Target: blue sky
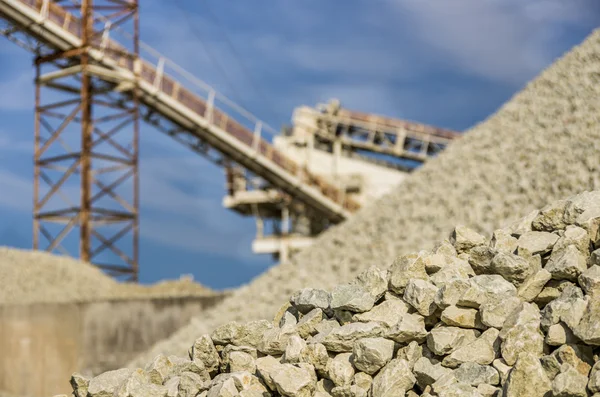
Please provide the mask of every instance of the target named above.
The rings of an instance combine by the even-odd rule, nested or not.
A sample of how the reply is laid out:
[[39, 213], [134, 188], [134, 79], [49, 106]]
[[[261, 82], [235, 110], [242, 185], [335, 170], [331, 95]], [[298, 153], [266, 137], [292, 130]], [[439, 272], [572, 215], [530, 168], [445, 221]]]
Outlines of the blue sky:
[[[380, 113], [459, 130], [463, 130], [484, 119], [554, 59], [585, 38], [600, 21], [600, 8], [594, 0], [335, 0], [274, 1], [260, 0], [177, 0], [171, 1], [143, 0], [141, 12], [142, 40], [248, 109], [277, 129], [289, 122], [293, 108], [302, 104], [313, 105], [337, 96], [347, 108]], [[246, 282], [273, 264], [271, 258], [250, 253], [255, 223], [223, 209], [224, 178], [222, 170], [149, 127], [143, 125], [141, 143], [141, 282], [151, 282], [190, 273], [199, 281], [215, 288], [232, 287]], [[5, 39], [0, 44], [0, 245], [31, 248], [33, 103], [34, 89], [30, 55]]]

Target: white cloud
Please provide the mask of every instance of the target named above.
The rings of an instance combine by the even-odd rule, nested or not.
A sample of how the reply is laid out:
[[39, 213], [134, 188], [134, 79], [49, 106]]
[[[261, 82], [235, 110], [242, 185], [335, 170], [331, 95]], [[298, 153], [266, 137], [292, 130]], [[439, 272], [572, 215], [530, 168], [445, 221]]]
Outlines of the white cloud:
[[518, 84], [528, 79], [553, 60], [556, 36], [552, 33], [564, 24], [582, 23], [589, 19], [586, 10], [580, 7], [588, 0], [577, 0], [569, 3], [552, 0], [536, 0], [528, 2], [519, 0], [458, 0], [447, 2], [432, 0], [390, 0], [396, 8], [396, 16], [408, 22], [415, 33], [417, 38], [430, 47], [424, 49], [437, 51], [440, 63], [446, 63], [465, 72], [474, 73], [484, 78], [514, 84]]

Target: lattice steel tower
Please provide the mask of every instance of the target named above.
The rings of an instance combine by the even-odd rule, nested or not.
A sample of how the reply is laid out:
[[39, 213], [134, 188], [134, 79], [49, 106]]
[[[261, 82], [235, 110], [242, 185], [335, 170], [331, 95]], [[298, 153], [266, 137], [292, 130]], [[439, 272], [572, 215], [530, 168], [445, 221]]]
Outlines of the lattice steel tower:
[[[34, 199], [34, 248], [50, 251], [58, 251], [67, 255], [79, 245], [80, 259], [94, 264], [121, 280], [138, 281], [139, 183], [138, 178], [139, 102], [139, 23], [138, 0], [73, 0], [71, 4], [43, 1], [47, 15], [80, 39], [80, 46], [65, 51], [39, 43], [35, 61], [36, 73]], [[91, 52], [97, 52], [134, 71], [135, 79], [126, 83], [111, 80], [111, 70], [94, 61]], [[126, 44], [121, 39], [118, 46], [108, 37], [116, 27], [131, 33]]]

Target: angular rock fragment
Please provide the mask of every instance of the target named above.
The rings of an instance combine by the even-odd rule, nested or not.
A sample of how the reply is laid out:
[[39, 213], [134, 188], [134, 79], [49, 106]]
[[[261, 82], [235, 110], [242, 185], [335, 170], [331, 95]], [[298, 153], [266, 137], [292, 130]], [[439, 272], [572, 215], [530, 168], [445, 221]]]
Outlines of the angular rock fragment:
[[589, 381], [587, 386], [591, 393], [600, 393], [600, 361], [599, 361], [594, 364], [594, 365], [591, 370], [589, 376]]
[[71, 377], [70, 382], [71, 387], [72, 385], [74, 396], [77, 397], [86, 397], [88, 394], [88, 389], [90, 380], [78, 373], [74, 373]]
[[424, 322], [424, 318], [418, 314], [411, 314], [407, 313], [402, 318], [398, 324], [385, 332], [385, 337], [393, 340], [399, 343], [408, 343], [412, 341], [416, 341], [420, 343], [424, 341], [427, 335]]
[[282, 362], [289, 363], [297, 363], [301, 361], [301, 355], [303, 351], [307, 346], [306, 341], [298, 335], [292, 335], [288, 340], [284, 353], [282, 357]]
[[477, 391], [480, 393], [482, 397], [500, 397], [501, 395], [501, 389], [497, 387], [483, 383], [477, 386]]
[[524, 302], [508, 316], [499, 335], [502, 340], [501, 352], [504, 359], [508, 365], [514, 365], [520, 353], [528, 353], [534, 356], [539, 357], [543, 354], [544, 338], [540, 330], [540, 312], [536, 305]]
[[411, 371], [408, 363], [404, 360], [395, 359], [391, 361], [374, 377], [371, 389], [371, 396], [388, 397], [393, 397], [404, 394], [408, 390], [412, 388], [416, 381], [416, 380]]
[[240, 324], [236, 322], [231, 322], [216, 329], [211, 336], [212, 341], [216, 344], [221, 345], [233, 344], [239, 346], [246, 346], [257, 347], [263, 340], [263, 335], [270, 331], [274, 331], [275, 329], [271, 321], [264, 320], [260, 320], [256, 321], [252, 321], [244, 324]]
[[422, 389], [425, 389], [425, 387], [431, 385], [443, 376], [452, 373], [451, 369], [443, 367], [437, 360], [433, 360], [425, 357], [423, 357], [416, 361], [413, 368], [413, 372], [415, 376], [417, 385]]
[[204, 366], [205, 369], [211, 373], [213, 373], [218, 369], [220, 362], [220, 358], [218, 353], [214, 345], [212, 340], [209, 335], [203, 335], [195, 341], [189, 352], [190, 359], [200, 361]]
[[449, 258], [455, 256], [455, 254], [451, 255], [450, 257], [446, 255], [439, 253], [435, 253], [424, 258], [425, 266], [426, 271], [428, 275], [434, 274], [444, 268]]
[[280, 355], [284, 353], [289, 340], [293, 335], [297, 335], [295, 327], [291, 326], [284, 326], [286, 327], [270, 329], [262, 334], [256, 347], [258, 351], [264, 354]]
[[586, 257], [579, 251], [575, 245], [570, 245], [561, 250], [557, 250], [553, 251], [545, 267], [545, 269], [551, 273], [553, 279], [560, 280], [576, 281], [580, 274], [587, 270]]
[[579, 284], [586, 294], [591, 295], [599, 295], [600, 291], [600, 266], [596, 265], [593, 265], [583, 272], [578, 278]]
[[553, 397], [587, 397], [587, 393], [586, 389], [588, 381], [588, 378], [576, 371], [573, 367], [568, 364], [563, 364], [561, 371], [554, 379], [552, 383]]
[[584, 295], [580, 289], [574, 286], [567, 286], [558, 298], [552, 301], [543, 308], [541, 323], [542, 329], [547, 330], [550, 326], [562, 321], [573, 330], [580, 322], [588, 305], [588, 299], [584, 298]]
[[509, 230], [503, 229], [499, 229], [494, 232], [492, 238], [490, 242], [490, 247], [498, 251], [509, 253], [514, 253], [518, 246], [518, 239], [512, 236]]
[[509, 315], [521, 304], [521, 299], [514, 297], [509, 297], [502, 299], [490, 299], [480, 307], [479, 312], [482, 323], [488, 327], [501, 328]]
[[467, 280], [470, 276], [476, 275], [474, 271], [466, 260], [454, 257], [455, 258], [445, 258], [445, 263], [442, 268], [430, 277], [430, 281], [438, 287], [456, 279], [460, 279]]
[[[492, 266], [492, 261], [495, 256], [499, 251], [494, 248], [485, 245], [481, 245], [474, 248], [469, 251], [468, 258], [468, 262], [475, 274], [479, 275], [484, 274], [493, 274], [494, 270]], [[509, 253], [506, 251], [500, 251], [502, 252]], [[515, 251], [509, 252], [511, 253]]]
[[121, 369], [117, 370], [109, 371], [90, 379], [87, 390], [89, 397], [112, 397], [117, 390], [130, 376], [134, 372], [130, 369]]
[[533, 397], [548, 397], [548, 393], [552, 390], [552, 385], [550, 380], [543, 369], [539, 360], [536, 356], [529, 353], [521, 353], [518, 358], [513, 369], [510, 372], [504, 388], [504, 397], [520, 397], [524, 396]]
[[552, 274], [546, 269], [542, 269], [537, 272], [526, 279], [521, 285], [518, 290], [518, 297], [527, 302], [531, 302], [535, 300], [541, 292], [547, 283], [552, 278]]
[[554, 351], [550, 356], [554, 357], [559, 365], [568, 364], [581, 374], [587, 377], [594, 363], [594, 356], [592, 348], [590, 346], [580, 345], [563, 345]]
[[449, 355], [445, 357], [442, 363], [445, 367], [455, 368], [466, 362], [473, 362], [485, 365], [491, 364], [495, 358], [496, 358], [499, 346], [498, 339], [499, 331], [493, 328], [490, 328], [483, 333], [479, 338], [455, 350]]
[[396, 352], [395, 359], [401, 359], [406, 360], [409, 364], [410, 368], [412, 369], [416, 361], [423, 356], [423, 347], [420, 346], [418, 342], [412, 340], [408, 345], [401, 348]]
[[331, 293], [331, 301], [330, 305], [332, 309], [341, 310], [346, 310], [355, 313], [360, 313], [368, 311], [374, 306], [375, 298], [366, 290], [358, 284], [351, 283], [337, 286]]
[[363, 372], [359, 372], [355, 374], [352, 384], [357, 386], [366, 391], [367, 393], [369, 389], [370, 390], [373, 380], [372, 376], [369, 375]]
[[359, 339], [370, 337], [377, 337], [382, 335], [385, 329], [378, 323], [371, 322], [369, 323], [353, 323], [345, 325], [332, 331], [323, 339], [322, 343], [329, 351], [336, 352], [352, 352], [354, 343]]
[[517, 295], [517, 290], [514, 285], [507, 281], [502, 276], [496, 275], [479, 275], [469, 279], [469, 287], [458, 300], [458, 305], [465, 307], [479, 308], [482, 304], [486, 303], [489, 299], [497, 299], [501, 300], [507, 298]]
[[301, 313], [305, 314], [316, 308], [324, 310], [328, 309], [330, 304], [331, 298], [330, 294], [326, 291], [318, 289], [306, 288], [296, 292], [291, 298], [290, 301]]
[[475, 340], [480, 335], [479, 331], [472, 329], [465, 329], [457, 327], [445, 326], [433, 328], [427, 336], [427, 347], [434, 353], [441, 356], [449, 354], [458, 348]]
[[468, 328], [485, 329], [486, 327], [481, 321], [480, 314], [476, 309], [462, 308], [455, 306], [449, 306], [442, 312], [441, 319], [444, 323], [450, 326], [455, 326], [463, 328]]
[[450, 236], [450, 242], [454, 247], [458, 253], [466, 252], [475, 247], [481, 245], [486, 245], [486, 238], [475, 231], [467, 227], [463, 226], [457, 226], [453, 231]]
[[[161, 385], [157, 385], [147, 381], [147, 377], [143, 370], [138, 369], [131, 372], [129, 376], [115, 389], [114, 394], [115, 397], [163, 397], [167, 391], [166, 387]], [[92, 394], [88, 388], [88, 393]]]
[[539, 295], [535, 298], [534, 302], [542, 307], [553, 300], [559, 297], [565, 288], [575, 285], [573, 283], [566, 280], [553, 280], [551, 279], [542, 290]]
[[424, 251], [417, 254], [404, 255], [396, 259], [390, 268], [390, 272], [389, 289], [398, 294], [403, 294], [404, 290], [410, 279], [419, 279], [426, 280], [429, 278], [425, 269], [425, 258], [428, 254]]
[[468, 280], [460, 279], [453, 279], [439, 288], [437, 292], [434, 300], [436, 304], [439, 308], [443, 310], [449, 306], [455, 306], [466, 291], [470, 286]]
[[434, 302], [437, 291], [436, 286], [426, 280], [412, 279], [407, 284], [404, 294], [404, 300], [417, 310], [421, 315], [426, 316], [433, 314], [437, 307]]
[[327, 370], [328, 378], [337, 386], [349, 386], [355, 374], [355, 370], [351, 362], [352, 353], [340, 353], [327, 362]]
[[388, 270], [383, 270], [373, 266], [359, 274], [356, 279], [356, 283], [362, 287], [365, 290], [377, 301], [384, 295], [387, 290], [389, 282], [389, 277]]
[[498, 371], [490, 365], [482, 365], [472, 362], [467, 362], [462, 364], [454, 371], [454, 375], [459, 382], [465, 383], [476, 387], [481, 384], [498, 385], [500, 381], [500, 377]]
[[386, 300], [375, 306], [368, 312], [353, 315], [353, 320], [359, 322], [376, 322], [388, 327], [392, 327], [400, 322], [404, 314], [408, 313], [408, 305], [403, 301], [399, 299], [394, 299], [390, 300]]
[[394, 342], [390, 340], [382, 338], [365, 338], [357, 340], [353, 348], [352, 363], [358, 370], [371, 375], [375, 373], [384, 366], [392, 359], [394, 352]]
[[545, 341], [547, 345], [554, 346], [560, 346], [568, 343], [569, 344], [576, 343], [580, 340], [575, 336], [567, 325], [561, 322], [549, 327], [546, 336]]
[[577, 226], [570, 225], [566, 227], [566, 228], [562, 236], [556, 243], [553, 249], [557, 251], [561, 251], [570, 245], [574, 245], [577, 249], [583, 253], [589, 252], [590, 238], [589, 234], [586, 230], [582, 228]]
[[505, 361], [502, 359], [495, 359], [492, 363], [492, 365], [498, 372], [500, 376], [500, 384], [504, 386], [513, 367], [507, 365]]
[[326, 317], [321, 309], [316, 308], [305, 314], [295, 326], [295, 330], [301, 338], [305, 339], [319, 332], [317, 328], [318, 326]]
[[532, 232], [527, 232], [521, 235], [518, 240], [518, 245], [519, 249], [524, 248], [532, 254], [544, 254], [550, 251], [559, 238], [557, 234], [546, 232], [530, 231]]
[[493, 271], [503, 277], [517, 287], [518, 287], [529, 277], [536, 271], [530, 265], [527, 260], [520, 256], [503, 252], [499, 252], [493, 257], [491, 264]]
[[533, 230], [542, 231], [551, 231], [564, 229], [567, 226], [563, 219], [567, 204], [568, 204], [566, 200], [559, 200], [550, 204], [549, 204], [540, 210], [537, 216], [533, 219], [532, 224]]
[[316, 375], [312, 366], [308, 364], [301, 364], [297, 365], [289, 364], [281, 364], [272, 375], [272, 380], [279, 393], [285, 396], [296, 397], [311, 397], [315, 389], [317, 380]]
[[327, 350], [323, 344], [317, 343], [308, 344], [302, 351], [300, 359], [301, 361], [312, 365], [320, 376], [323, 377], [327, 375], [327, 364], [330, 359]]

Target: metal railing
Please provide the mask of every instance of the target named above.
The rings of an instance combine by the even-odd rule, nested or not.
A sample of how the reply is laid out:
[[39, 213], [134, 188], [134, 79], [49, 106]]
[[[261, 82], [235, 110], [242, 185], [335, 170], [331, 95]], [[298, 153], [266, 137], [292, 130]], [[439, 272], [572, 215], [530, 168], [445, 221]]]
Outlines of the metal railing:
[[[112, 26], [107, 20], [101, 32], [97, 32], [94, 42], [94, 48], [102, 51], [103, 55], [116, 62], [118, 66], [138, 74], [142, 80], [152, 85], [154, 89], [168, 96], [205, 119], [212, 124], [244, 144], [288, 173], [300, 178], [305, 183], [317, 189], [324, 196], [351, 212], [355, 211], [361, 206], [348, 197], [340, 190], [322, 178], [312, 174], [288, 158], [264, 139], [265, 135], [276, 135], [277, 131], [219, 92], [146, 44], [140, 42], [140, 65], [138, 70], [128, 50], [112, 39], [117, 35], [131, 36], [128, 32], [117, 26]], [[81, 37], [81, 31], [78, 19], [55, 2], [47, 0], [17, 0], [38, 12], [45, 19], [52, 22], [77, 37]], [[99, 22], [103, 20], [101, 15], [93, 15]]]

